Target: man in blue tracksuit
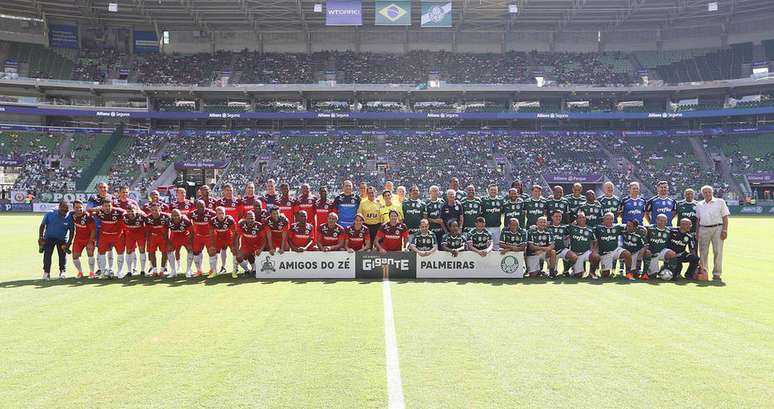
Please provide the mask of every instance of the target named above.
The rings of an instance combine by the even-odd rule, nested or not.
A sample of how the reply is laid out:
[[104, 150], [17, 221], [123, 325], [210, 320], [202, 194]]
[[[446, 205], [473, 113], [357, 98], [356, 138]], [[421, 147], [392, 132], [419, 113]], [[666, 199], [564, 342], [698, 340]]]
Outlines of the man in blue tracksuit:
[[659, 214], [664, 214], [667, 218], [667, 225], [671, 227], [673, 218], [676, 211], [676, 201], [668, 195], [669, 190], [667, 181], [659, 181], [657, 184], [657, 195], [647, 200], [645, 208], [647, 218], [651, 224], [654, 223]]
[[39, 227], [39, 236], [38, 243], [43, 255], [43, 274], [42, 279], [46, 281], [50, 280], [50, 273], [53, 251], [57, 250], [59, 265], [59, 279], [65, 279], [66, 259], [66, 250], [68, 247], [68, 236], [72, 241], [74, 226], [72, 218], [69, 213], [69, 202], [62, 200], [59, 204], [58, 208], [46, 213]]
[[353, 184], [350, 180], [343, 181], [343, 192], [336, 196], [333, 202], [333, 206], [338, 214], [340, 225], [346, 228], [353, 224], [355, 216], [357, 213], [360, 203], [361, 198], [357, 195], [353, 193]]

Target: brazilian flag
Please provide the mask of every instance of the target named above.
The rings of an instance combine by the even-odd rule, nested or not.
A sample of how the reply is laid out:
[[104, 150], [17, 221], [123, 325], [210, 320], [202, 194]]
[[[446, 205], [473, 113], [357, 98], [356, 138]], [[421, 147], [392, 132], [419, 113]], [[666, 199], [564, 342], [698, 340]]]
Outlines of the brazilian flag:
[[404, 0], [398, 0], [394, 1], [386, 0], [377, 0], [375, 3], [375, 25], [407, 26], [411, 25], [411, 6], [410, 1]]

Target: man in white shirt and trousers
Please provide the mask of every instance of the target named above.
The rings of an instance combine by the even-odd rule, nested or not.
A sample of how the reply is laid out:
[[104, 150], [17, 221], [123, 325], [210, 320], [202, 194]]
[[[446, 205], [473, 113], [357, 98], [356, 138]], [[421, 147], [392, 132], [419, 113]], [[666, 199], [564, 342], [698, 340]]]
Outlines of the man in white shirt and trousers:
[[713, 280], [721, 280], [722, 269], [723, 244], [727, 237], [728, 231], [728, 217], [730, 212], [724, 199], [714, 197], [714, 190], [712, 186], [706, 185], [701, 188], [703, 199], [696, 204], [697, 230], [697, 235], [700, 257], [705, 268], [709, 269], [709, 246], [712, 245], [714, 257], [713, 264]]

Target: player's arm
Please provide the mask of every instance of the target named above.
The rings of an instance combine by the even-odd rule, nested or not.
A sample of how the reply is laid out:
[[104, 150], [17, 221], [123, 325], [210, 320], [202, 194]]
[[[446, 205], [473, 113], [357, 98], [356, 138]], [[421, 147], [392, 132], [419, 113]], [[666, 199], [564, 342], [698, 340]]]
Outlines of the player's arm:
[[88, 224], [90, 231], [90, 235], [89, 239], [91, 242], [95, 242], [97, 233], [96, 228], [96, 223], [92, 219]]
[[349, 236], [347, 236], [344, 241], [344, 250], [350, 253], [354, 252], [355, 250], [350, 247], [350, 240]]
[[315, 234], [316, 239], [316, 243], [317, 247], [320, 251], [324, 251], [324, 249], [322, 237], [323, 235], [321, 230], [319, 228], [316, 235]]
[[377, 250], [381, 253], [386, 253], [386, 250], [382, 247], [381, 243], [381, 239], [382, 239], [384, 235], [381, 229], [377, 232], [377, 234], [376, 239], [374, 243]]
[[346, 234], [340, 234], [338, 238], [337, 243], [336, 245], [331, 247], [331, 250], [340, 250], [344, 248], [344, 242], [347, 237]]

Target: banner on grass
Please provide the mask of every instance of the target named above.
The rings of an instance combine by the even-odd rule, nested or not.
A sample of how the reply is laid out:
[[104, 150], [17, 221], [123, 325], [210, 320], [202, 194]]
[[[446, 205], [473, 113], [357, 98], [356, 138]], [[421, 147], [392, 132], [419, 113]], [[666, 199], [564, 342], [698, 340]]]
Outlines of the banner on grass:
[[375, 25], [407, 26], [411, 25], [411, 5], [410, 1], [402, 0], [391, 1], [387, 0], [377, 0], [375, 3]]
[[134, 52], [139, 54], [160, 53], [159, 43], [158, 39], [154, 31], [134, 31]]
[[355, 254], [342, 251], [334, 252], [307, 252], [303, 253], [289, 252], [271, 255], [267, 252], [262, 252], [257, 260], [258, 266], [257, 277], [266, 279], [277, 278], [350, 278], [355, 278]]
[[49, 24], [49, 43], [50, 47], [75, 49], [79, 48], [79, 43], [78, 28], [77, 26], [54, 24]]
[[523, 278], [525, 271], [524, 257], [522, 252], [502, 254], [498, 252], [491, 252], [483, 257], [471, 251], [464, 251], [454, 257], [448, 252], [436, 252], [426, 257], [417, 256], [416, 278]]
[[328, 0], [326, 3], [326, 26], [362, 26], [362, 4], [360, 0]]
[[416, 255], [412, 252], [388, 252], [384, 254], [376, 252], [356, 252], [356, 278], [372, 278], [377, 279], [382, 278], [388, 273], [390, 278], [412, 278], [416, 277]]
[[438, 27], [452, 27], [452, 1], [422, 0], [421, 7], [422, 12], [421, 17], [421, 27], [429, 28]]

